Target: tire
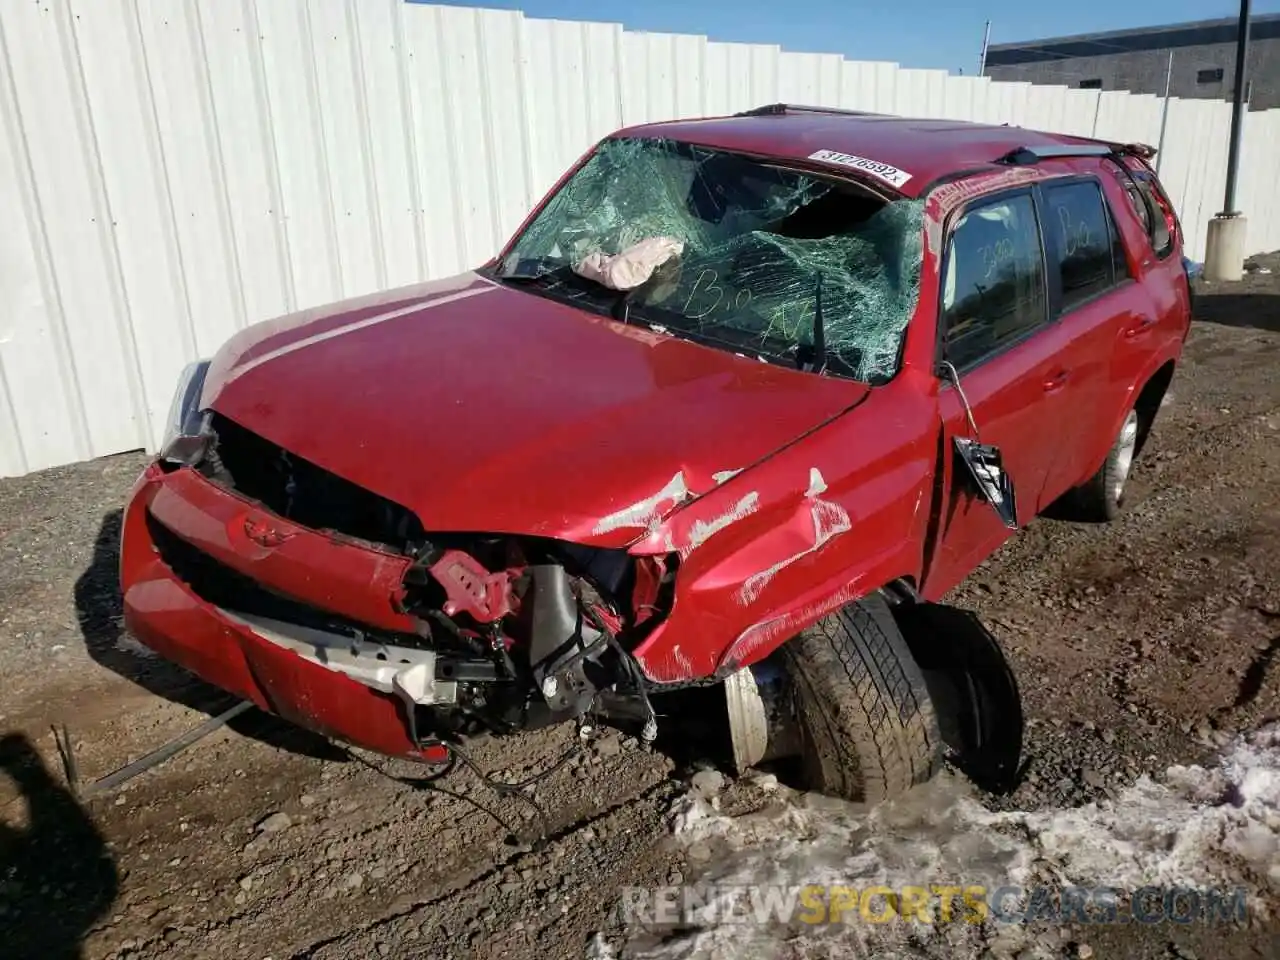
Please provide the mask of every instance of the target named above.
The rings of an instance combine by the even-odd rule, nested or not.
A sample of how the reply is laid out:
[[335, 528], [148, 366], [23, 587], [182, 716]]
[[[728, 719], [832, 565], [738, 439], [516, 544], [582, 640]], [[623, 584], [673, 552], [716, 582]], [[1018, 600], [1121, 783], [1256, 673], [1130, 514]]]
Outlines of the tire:
[[1069, 496], [1070, 518], [1078, 521], [1099, 523], [1114, 521], [1123, 510], [1126, 485], [1144, 433], [1141, 415], [1136, 408], [1130, 410], [1101, 468], [1086, 482], [1072, 491]]
[[931, 778], [940, 767], [944, 743], [922, 673], [915, 662], [884, 598], [877, 594], [855, 602], [824, 618], [783, 647], [792, 692], [806, 779], [810, 789], [851, 800], [872, 803], [887, 799]]

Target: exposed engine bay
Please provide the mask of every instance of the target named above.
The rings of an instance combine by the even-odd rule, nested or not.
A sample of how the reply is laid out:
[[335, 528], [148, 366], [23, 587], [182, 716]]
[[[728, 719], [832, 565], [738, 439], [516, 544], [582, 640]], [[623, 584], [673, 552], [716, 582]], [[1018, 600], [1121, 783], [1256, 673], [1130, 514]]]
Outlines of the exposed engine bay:
[[[321, 533], [411, 558], [399, 592], [390, 600], [411, 630], [393, 631], [350, 620], [332, 611], [285, 596], [226, 566], [151, 519], [152, 537], [168, 565], [200, 596], [255, 633], [308, 659], [405, 701], [412, 738], [418, 744], [480, 731], [515, 732], [590, 713], [641, 720], [648, 740], [657, 734], [642, 672], [630, 652], [669, 608], [675, 562], [533, 537], [425, 532], [412, 512], [297, 457], [226, 418], [211, 413], [206, 428], [208, 444], [194, 467], [209, 480], [260, 504], [281, 517]], [[261, 544], [272, 534], [265, 530], [247, 532]]]

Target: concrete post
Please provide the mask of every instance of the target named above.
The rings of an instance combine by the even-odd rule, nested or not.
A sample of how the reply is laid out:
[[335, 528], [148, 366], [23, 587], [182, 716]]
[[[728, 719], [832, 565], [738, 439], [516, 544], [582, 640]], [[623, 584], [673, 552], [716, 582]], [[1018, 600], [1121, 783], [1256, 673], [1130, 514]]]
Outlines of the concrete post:
[[1203, 272], [1204, 279], [1210, 282], [1234, 282], [1242, 279], [1245, 256], [1247, 221], [1243, 215], [1232, 213], [1223, 213], [1213, 217], [1208, 226], [1206, 253]]
[[1238, 282], [1243, 276], [1243, 265], [1246, 252], [1246, 219], [1236, 207], [1236, 190], [1245, 107], [1250, 19], [1250, 0], [1240, 0], [1231, 128], [1228, 150], [1224, 210], [1210, 221], [1207, 237], [1204, 276], [1210, 282]]

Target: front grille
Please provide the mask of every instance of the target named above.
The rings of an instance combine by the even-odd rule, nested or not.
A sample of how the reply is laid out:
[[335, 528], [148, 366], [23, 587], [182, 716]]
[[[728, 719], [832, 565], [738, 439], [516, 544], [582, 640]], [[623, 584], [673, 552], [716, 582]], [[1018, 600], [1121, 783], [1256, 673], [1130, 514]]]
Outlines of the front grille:
[[328, 530], [372, 543], [389, 545], [401, 549], [424, 538], [421, 525], [411, 511], [332, 473], [284, 449], [216, 412], [210, 422], [216, 439], [211, 456], [200, 466], [206, 476], [261, 504], [273, 512], [311, 529]]

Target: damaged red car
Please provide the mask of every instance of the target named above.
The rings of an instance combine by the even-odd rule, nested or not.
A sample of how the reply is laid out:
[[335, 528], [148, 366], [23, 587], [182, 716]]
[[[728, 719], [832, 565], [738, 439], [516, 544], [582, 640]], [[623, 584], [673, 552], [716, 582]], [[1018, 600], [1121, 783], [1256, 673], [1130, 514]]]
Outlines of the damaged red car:
[[645, 125], [602, 140], [560, 181], [493, 260], [474, 271], [255, 324], [182, 374], [162, 451], [137, 482], [124, 521], [121, 568], [127, 626], [142, 643], [220, 687], [301, 725], [386, 754], [431, 759], [479, 730], [510, 734], [575, 717], [615, 716], [649, 739], [681, 718], [653, 707], [670, 690], [723, 683], [737, 765], [794, 752], [817, 789], [874, 801], [929, 778], [947, 752], [1010, 770], [1022, 736], [1015, 684], [991, 636], [938, 601], [1018, 528], [1045, 511], [1103, 521], [1120, 511], [1130, 468], [1150, 430], [1189, 330], [1189, 295], [1179, 223], [1143, 148], [1023, 130], [777, 105], [730, 117]]

